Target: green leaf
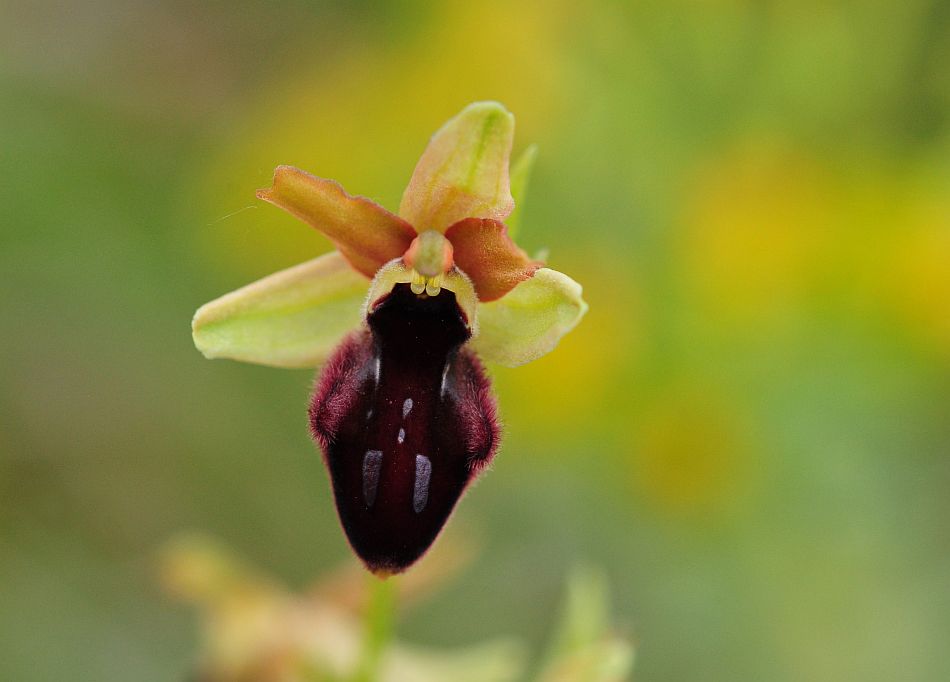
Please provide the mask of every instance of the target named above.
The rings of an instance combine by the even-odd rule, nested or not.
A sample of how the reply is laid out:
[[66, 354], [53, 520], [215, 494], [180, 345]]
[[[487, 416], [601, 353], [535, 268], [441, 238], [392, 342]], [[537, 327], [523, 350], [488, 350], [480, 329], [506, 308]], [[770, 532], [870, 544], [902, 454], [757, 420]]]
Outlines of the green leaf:
[[471, 343], [482, 358], [510, 367], [518, 366], [536, 359], [551, 351], [565, 334], [575, 327], [589, 308], [582, 298], [582, 287], [568, 276], [548, 268], [541, 268], [530, 278], [520, 283], [497, 301], [478, 304], [479, 334]]
[[368, 288], [367, 280], [351, 268], [340, 252], [334, 252], [271, 275], [202, 306], [195, 314], [192, 325], [195, 346], [208, 358], [226, 358], [267, 365], [291, 368], [314, 367], [322, 364], [346, 333], [361, 323], [361, 310]]
[[477, 102], [470, 105], [449, 121], [433, 136], [418, 163], [400, 204], [399, 215], [413, 225], [419, 234], [428, 229], [443, 231], [456, 222], [469, 217], [503, 220], [512, 212], [513, 204], [509, 184], [509, 161], [514, 132], [514, 117], [498, 102]]
[[538, 146], [532, 143], [511, 167], [510, 178], [511, 193], [514, 201], [514, 209], [505, 221], [508, 228], [508, 235], [511, 239], [515, 239], [520, 229], [523, 213], [524, 202], [528, 184], [538, 153]]
[[620, 682], [627, 679], [634, 663], [634, 648], [631, 642], [612, 632], [609, 609], [610, 602], [607, 581], [602, 573], [586, 566], [574, 570], [569, 580], [562, 615], [551, 642], [538, 682]]

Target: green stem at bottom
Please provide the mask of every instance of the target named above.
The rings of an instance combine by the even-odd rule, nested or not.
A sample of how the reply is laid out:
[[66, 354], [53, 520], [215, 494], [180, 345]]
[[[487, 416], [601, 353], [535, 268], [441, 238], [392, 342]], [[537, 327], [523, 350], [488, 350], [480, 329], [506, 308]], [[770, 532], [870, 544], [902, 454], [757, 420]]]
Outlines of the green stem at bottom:
[[378, 682], [382, 656], [393, 635], [395, 600], [395, 578], [382, 579], [369, 575], [369, 598], [364, 618], [364, 626], [363, 645], [353, 682]]

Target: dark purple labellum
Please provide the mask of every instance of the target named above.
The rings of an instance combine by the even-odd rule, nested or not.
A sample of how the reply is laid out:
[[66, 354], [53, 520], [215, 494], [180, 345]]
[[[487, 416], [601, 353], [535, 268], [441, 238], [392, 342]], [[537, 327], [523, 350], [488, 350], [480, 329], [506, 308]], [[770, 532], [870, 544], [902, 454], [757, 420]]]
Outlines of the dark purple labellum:
[[331, 477], [338, 513], [350, 544], [369, 569], [380, 574], [404, 571], [431, 546], [467, 485], [490, 460], [496, 450], [499, 434], [490, 384], [477, 357], [463, 345], [471, 334], [452, 292], [444, 289], [434, 297], [413, 294], [408, 284], [399, 284], [368, 315], [369, 328], [348, 336], [329, 361], [318, 382], [310, 407], [311, 430], [323, 451]]

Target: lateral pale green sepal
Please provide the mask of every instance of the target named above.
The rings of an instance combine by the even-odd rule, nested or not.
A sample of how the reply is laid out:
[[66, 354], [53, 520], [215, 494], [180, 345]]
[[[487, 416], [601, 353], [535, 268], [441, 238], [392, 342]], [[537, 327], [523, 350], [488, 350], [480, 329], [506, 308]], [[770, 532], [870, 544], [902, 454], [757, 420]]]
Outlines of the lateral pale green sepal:
[[519, 366], [541, 357], [555, 348], [560, 339], [578, 324], [588, 307], [582, 296], [582, 287], [568, 276], [548, 268], [540, 268], [530, 278], [523, 281], [498, 300], [478, 305], [479, 335], [470, 342], [483, 359], [511, 367]]
[[273, 274], [206, 304], [196, 311], [192, 324], [195, 346], [208, 358], [225, 358], [266, 365], [290, 368], [316, 367], [322, 364], [347, 332], [357, 327], [361, 321], [361, 309], [368, 285], [366, 279], [354, 271], [339, 252], [334, 252]]

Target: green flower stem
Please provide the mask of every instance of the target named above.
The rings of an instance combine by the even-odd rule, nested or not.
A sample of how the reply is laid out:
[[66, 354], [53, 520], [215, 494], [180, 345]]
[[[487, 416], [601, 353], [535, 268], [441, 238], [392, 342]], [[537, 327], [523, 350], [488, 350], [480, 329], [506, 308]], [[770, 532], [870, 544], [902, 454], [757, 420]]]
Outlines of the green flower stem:
[[368, 579], [369, 583], [369, 599], [364, 617], [364, 634], [363, 647], [353, 680], [353, 682], [378, 682], [382, 656], [393, 635], [395, 603], [395, 578], [381, 579], [371, 575]]

